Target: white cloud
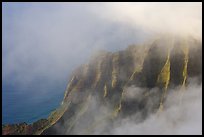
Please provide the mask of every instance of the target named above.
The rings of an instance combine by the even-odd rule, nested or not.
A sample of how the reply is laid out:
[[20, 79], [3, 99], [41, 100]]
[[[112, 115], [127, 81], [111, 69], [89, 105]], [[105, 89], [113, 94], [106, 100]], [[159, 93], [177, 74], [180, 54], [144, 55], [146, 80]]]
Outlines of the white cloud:
[[[95, 50], [99, 49], [114, 50], [112, 51], [123, 49], [130, 44], [141, 42], [149, 36], [164, 32], [183, 33], [187, 34], [188, 32], [200, 36], [202, 26], [201, 13], [202, 7], [202, 3], [58, 3], [54, 4], [38, 3], [29, 3], [22, 5], [18, 3], [4, 3], [5, 8], [7, 6], [8, 10], [3, 11], [3, 80], [13, 75], [18, 82], [28, 83], [33, 81], [36, 77], [43, 76], [49, 78], [58, 80], [63, 79], [68, 79], [67, 77], [76, 66], [85, 62], [88, 58]], [[14, 13], [12, 8], [18, 5]]]
[[[180, 87], [174, 90], [167, 91], [171, 93], [170, 94], [167, 99], [167, 100], [164, 105], [168, 106], [160, 113], [153, 114], [144, 121], [140, 123], [136, 123], [135, 121], [130, 118], [122, 119], [121, 125], [116, 125], [113, 129], [111, 133], [112, 134], [151, 134], [156, 134], [154, 135], [161, 134], [189, 134], [194, 135], [192, 134], [197, 134], [201, 135], [202, 133], [202, 85], [199, 86], [194, 84], [190, 84], [186, 90], [184, 90], [184, 94], [181, 105], [179, 99], [181, 94], [179, 94], [180, 90], [179, 91]], [[136, 87], [135, 89], [131, 88], [132, 91], [139, 92], [138, 88]], [[137, 116], [136, 114], [135, 117]]]
[[141, 40], [144, 34], [137, 36], [139, 31], [132, 31], [132, 27], [119, 23], [114, 23], [110, 21], [101, 19], [99, 14], [95, 15], [92, 10], [95, 6], [95, 4], [79, 3], [68, 3], [46, 4], [33, 3], [25, 5], [18, 4], [16, 10], [12, 9], [16, 3], [4, 3], [4, 6], [9, 9], [3, 12], [3, 54], [3, 82], [7, 79], [9, 81], [8, 77], [12, 76], [18, 85], [27, 85], [32, 84], [33, 81], [39, 77], [44, 77], [48, 79], [60, 80], [68, 80], [67, 76], [73, 71], [75, 67], [87, 61], [89, 56], [96, 50], [100, 49], [115, 50], [119, 50], [124, 48], [131, 44]]
[[138, 27], [142, 27], [145, 31], [149, 31], [160, 34], [165, 33], [170, 33], [175, 35], [179, 34], [180, 35], [193, 35], [197, 37], [201, 38], [202, 28], [202, 3], [169, 3], [163, 2], [165, 3], [116, 3], [104, 4], [105, 6], [101, 8], [100, 9], [105, 12], [100, 12], [105, 19], [111, 20], [115, 22], [120, 22], [127, 23], [127, 24], [136, 28]]
[[[47, 87], [52, 87], [43, 92], [56, 92], [56, 90], [53, 91], [52, 88], [56, 83], [60, 81], [66, 85], [69, 78], [69, 74], [79, 65], [87, 61], [89, 56], [97, 49], [104, 49], [114, 51], [122, 49], [133, 43], [141, 42], [154, 35], [162, 33], [191, 34], [197, 37], [201, 38], [202, 22], [202, 3], [67, 3], [47, 4], [43, 3], [19, 4], [14, 9], [16, 3], [4, 3], [3, 5], [8, 9], [3, 11], [3, 27], [3, 47], [2, 66], [3, 82], [10, 84], [11, 83], [24, 87], [28, 87], [37, 81], [41, 83], [44, 82], [49, 81]], [[42, 92], [37, 85], [35, 92]], [[165, 123], [158, 123], [158, 128]], [[25, 92], [33, 92], [33, 90], [28, 90]], [[149, 125], [154, 120], [150, 119]], [[180, 133], [180, 129], [179, 131], [175, 129], [175, 132]], [[186, 130], [190, 127], [186, 127], [182, 130]], [[117, 131], [120, 129], [116, 129], [113, 131]], [[43, 78], [43, 81], [38, 79]]]

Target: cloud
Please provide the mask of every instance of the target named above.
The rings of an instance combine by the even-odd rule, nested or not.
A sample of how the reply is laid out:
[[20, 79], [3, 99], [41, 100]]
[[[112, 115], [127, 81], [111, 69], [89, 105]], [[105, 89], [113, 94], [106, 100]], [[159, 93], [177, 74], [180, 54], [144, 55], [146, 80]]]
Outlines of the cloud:
[[86, 61], [95, 50], [100, 49], [115, 50], [119, 50], [126, 47], [130, 44], [136, 43], [146, 36], [151, 32], [151, 34], [169, 32], [173, 33], [192, 34], [201, 37], [202, 23], [202, 4], [200, 3], [59, 3], [53, 4], [25, 3], [21, 4], [17, 3], [3, 3], [4, 10], [3, 13], [3, 62], [3, 76], [7, 77], [15, 72], [16, 72], [16, 79], [25, 79], [24, 82], [28, 82], [33, 77], [40, 75], [45, 75], [49, 77], [58, 77], [60, 78], [66, 75], [78, 65]]
[[[77, 112], [76, 118], [77, 120], [74, 126], [72, 127], [73, 129], [66, 130], [66, 134], [106, 134], [119, 135], [123, 134], [128, 135], [176, 135], [174, 134], [183, 135], [202, 135], [202, 85], [198, 85], [191, 81], [191, 82], [186, 89], [181, 90], [181, 87], [176, 87], [168, 91], [167, 99], [164, 103], [164, 108], [162, 112], [158, 113], [152, 113], [152, 107], [157, 104], [158, 92], [160, 92], [157, 88], [153, 88], [148, 92], [155, 92], [157, 96], [152, 96], [148, 99], [144, 108], [139, 111], [136, 111], [133, 115], [129, 115], [126, 117], [120, 116], [113, 120], [110, 119], [109, 116], [114, 110], [110, 108], [111, 104], [104, 105], [100, 103], [94, 96], [89, 100], [88, 107], [85, 113], [81, 113], [81, 111]], [[125, 99], [138, 101], [143, 97], [143, 93], [148, 89], [132, 86], [125, 89]], [[145, 114], [141, 112], [146, 108], [149, 109], [146, 119], [142, 116]], [[61, 129], [65, 127], [56, 126], [56, 130], [61, 131]], [[73, 122], [68, 118], [67, 122], [65, 118], [66, 123]], [[128, 108], [131, 109], [136, 109], [134, 108]], [[181, 100], [182, 93], [183, 96]], [[80, 113], [83, 114], [79, 116]]]
[[[132, 31], [129, 26], [118, 23], [113, 23], [107, 20], [103, 20], [98, 17], [98, 15], [94, 15], [91, 10], [95, 6], [91, 4], [81, 3], [68, 3], [46, 4], [33, 3], [29, 4], [4, 3], [3, 26], [3, 80], [11, 80], [7, 78], [12, 75], [16, 83], [23, 85], [31, 83], [39, 77], [46, 77], [46, 79], [54, 79], [59, 80], [64, 79], [68, 80], [67, 76], [80, 64], [84, 63], [94, 51], [99, 49], [116, 50], [127, 47], [128, 44], [134, 43], [141, 40], [135, 39], [137, 32]], [[141, 39], [141, 36], [137, 37]]]
[[104, 12], [98, 12], [101, 13], [103, 18], [111, 20], [115, 22], [122, 22], [127, 24], [135, 28], [141, 27], [144, 31], [148, 31], [153, 32], [158, 34], [162, 34], [169, 33], [175, 35], [192, 35], [196, 37], [201, 38], [202, 32], [202, 3], [166, 3], [157, 2], [159, 3], [116, 3], [104, 4], [105, 6], [100, 8], [100, 9], [106, 11]]
[[[124, 49], [131, 44], [143, 42], [159, 33], [167, 32], [182, 33], [189, 33], [200, 37], [202, 28], [202, 16], [201, 12], [202, 8], [202, 3], [166, 3], [105, 3], [21, 3], [3, 3], [2, 40], [3, 38], [2, 47], [2, 70], [3, 92], [7, 92], [9, 87], [14, 87], [9, 91], [26, 93], [28, 96], [32, 95], [36, 97], [40, 95], [44, 96], [49, 93], [55, 93], [63, 96], [65, 88], [72, 72], [78, 65], [85, 63], [96, 50], [101, 49], [112, 51], [116, 51]], [[4, 100], [10, 101], [4, 95]], [[8, 107], [3, 107], [3, 109], [8, 109]], [[23, 104], [18, 104], [22, 106]]]
[[19, 84], [25, 84], [32, 83], [36, 78], [41, 76], [50, 79], [54, 79], [58, 80], [63, 79], [67, 80], [70, 73], [79, 65], [87, 61], [90, 56], [95, 50], [104, 49], [113, 51], [123, 49], [130, 44], [141, 42], [148, 38], [148, 36], [164, 32], [171, 31], [174, 33], [186, 33], [188, 32], [197, 35], [201, 35], [202, 22], [201, 17], [202, 3], [58, 3], [54, 4], [38, 3], [25, 3], [21, 4], [17, 3], [3, 3], [3, 76], [3, 80], [7, 80], [9, 76], [15, 75], [14, 79]]
[[[26, 98], [30, 98], [30, 103], [38, 105], [41, 102], [47, 103], [50, 98], [57, 97], [59, 101], [50, 103], [50, 107], [59, 105], [61, 101], [59, 98], [63, 99], [63, 95], [70, 75], [76, 67], [88, 61], [89, 58], [96, 50], [103, 49], [114, 51], [122, 49], [133, 43], [144, 40], [144, 36], [145, 34], [139, 30], [136, 32], [132, 30], [132, 28], [127, 25], [119, 23], [114, 23], [100, 18], [91, 11], [95, 4], [79, 3], [9, 3], [3, 3], [2, 26], [3, 31], [2, 42], [2, 89], [5, 94], [3, 94], [3, 116], [12, 116], [8, 118], [3, 117], [3, 120], [8, 119], [12, 119], [14, 122], [17, 117], [21, 117], [22, 113], [21, 112], [17, 113], [15, 117], [10, 112], [14, 111], [14, 109], [20, 108], [26, 111], [30, 110], [30, 107], [21, 102], [11, 99], [18, 91], [18, 99], [22, 95]], [[38, 100], [36, 98], [47, 95], [51, 96], [44, 99], [42, 98]], [[48, 110], [39, 110], [39, 113], [46, 113]], [[137, 34], [140, 32], [141, 36]]]
[[[145, 120], [143, 122], [139, 123], [133, 122], [136, 121], [131, 118], [120, 119], [122, 124], [120, 125], [114, 125], [116, 126], [112, 128], [111, 134], [151, 134], [149, 135], [156, 134], [189, 134], [194, 135], [192, 134], [197, 134], [201, 135], [202, 133], [202, 85], [190, 84], [187, 89], [183, 91], [184, 93], [183, 99], [181, 105], [180, 102], [180, 96], [179, 92], [181, 92], [180, 88], [168, 91], [170, 94], [167, 99], [167, 100], [164, 105], [169, 106], [160, 113], [152, 114]], [[138, 93], [138, 89], [136, 86], [133, 90]], [[137, 117], [137, 115], [134, 116]]]

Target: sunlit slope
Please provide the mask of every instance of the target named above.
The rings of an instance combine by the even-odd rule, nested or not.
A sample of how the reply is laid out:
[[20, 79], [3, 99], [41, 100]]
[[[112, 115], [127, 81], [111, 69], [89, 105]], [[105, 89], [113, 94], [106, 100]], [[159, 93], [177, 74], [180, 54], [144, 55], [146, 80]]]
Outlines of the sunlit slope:
[[[202, 83], [202, 42], [191, 37], [179, 38], [165, 36], [139, 45], [130, 45], [126, 50], [120, 51], [114, 53], [105, 51], [101, 51], [91, 57], [89, 62], [81, 65], [74, 71], [70, 77], [61, 107], [56, 110], [45, 122], [39, 122], [40, 128], [35, 128], [31, 125], [23, 125], [23, 129], [21, 126], [9, 125], [3, 128], [3, 132], [6, 134], [23, 134], [44, 134], [94, 134], [96, 127], [107, 131], [112, 122], [120, 117], [128, 117], [138, 112], [142, 114], [143, 118], [140, 120], [143, 120], [148, 116], [149, 112], [154, 113], [161, 113], [166, 106], [163, 105], [168, 95], [170, 89], [176, 86], [181, 89], [186, 87], [190, 78], [197, 77], [199, 78], [198, 83]], [[137, 98], [128, 98], [127, 88], [134, 86], [143, 89]], [[146, 108], [146, 102], [152, 100], [154, 103], [151, 108]], [[182, 95], [186, 93], [177, 93], [182, 102]], [[81, 130], [76, 132], [76, 127], [80, 127]], [[157, 88], [157, 92], [152, 92], [153, 88]], [[16, 129], [11, 132], [9, 131], [12, 129]], [[104, 131], [98, 131], [101, 133]]]
[[[100, 119], [96, 120], [95, 117], [91, 120], [89, 122], [90, 127], [84, 127], [84, 131], [78, 132], [82, 134], [84, 133], [91, 134], [91, 125], [98, 126], [100, 126], [101, 121], [105, 120], [110, 121], [115, 119], [119, 116], [129, 116], [138, 111], [144, 112], [144, 117], [146, 117], [146, 110], [144, 109], [145, 101], [151, 99], [154, 95], [158, 96], [156, 103], [152, 106], [152, 113], [166, 108], [162, 105], [168, 95], [168, 90], [173, 87], [176, 86], [184, 87], [188, 85], [188, 78], [200, 76], [200, 83], [202, 79], [201, 75], [202, 71], [202, 50], [201, 42], [190, 37], [188, 38], [180, 38], [168, 37], [162, 38], [162, 37], [142, 45], [131, 45], [125, 50], [114, 53], [108, 52], [103, 52], [93, 58], [89, 62], [73, 73], [74, 80], [70, 80], [69, 85], [73, 85], [68, 88], [65, 96], [65, 100], [73, 100], [73, 104], [75, 107], [68, 109], [63, 118], [56, 123], [56, 127], [61, 121], [65, 121], [69, 123], [69, 119], [66, 115], [70, 115], [70, 113], [80, 113], [82, 108], [77, 106], [80, 104], [82, 105], [87, 103], [87, 96], [97, 97], [97, 102], [101, 107], [107, 106], [111, 110]], [[126, 93], [125, 89], [132, 85], [134, 85], [142, 88], [146, 88], [145, 94], [139, 100], [131, 99], [127, 99], [125, 95]], [[77, 127], [89, 113], [91, 108], [88, 107], [83, 113], [74, 121]], [[160, 92], [154, 93], [149, 93], [150, 89], [158, 86]], [[68, 133], [66, 127], [60, 134], [64, 132], [71, 134], [74, 123], [69, 129]], [[57, 131], [53, 132], [52, 127], [45, 131], [44, 134], [57, 133]], [[98, 112], [100, 112], [102, 108], [98, 107]], [[197, 54], [194, 57], [193, 54]], [[177, 95], [181, 97], [181, 94]]]

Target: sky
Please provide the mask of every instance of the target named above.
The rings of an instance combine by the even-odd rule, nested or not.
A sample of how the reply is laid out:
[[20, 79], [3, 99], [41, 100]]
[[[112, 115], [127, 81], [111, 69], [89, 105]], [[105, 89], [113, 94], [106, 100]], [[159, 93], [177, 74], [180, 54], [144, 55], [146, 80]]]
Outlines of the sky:
[[[107, 50], [112, 52], [125, 49], [129, 44], [141, 43], [154, 36], [166, 33], [174, 33], [178, 35], [193, 35], [201, 39], [202, 19], [202, 3], [112, 3], [2, 3], [2, 66], [3, 122], [17, 122], [30, 119], [30, 115], [26, 118], [15, 120], [18, 117], [22, 117], [22, 113], [31, 112], [39, 107], [40, 104], [45, 104], [41, 106], [39, 112], [35, 117], [39, 116], [40, 114], [49, 112], [59, 105], [63, 97], [64, 92], [71, 74], [76, 67], [86, 62], [95, 51], [100, 50]], [[50, 104], [52, 98], [56, 100]], [[43, 110], [45, 106], [50, 110]], [[28, 104], [36, 104], [32, 107]], [[19, 113], [19, 110], [24, 111]]]

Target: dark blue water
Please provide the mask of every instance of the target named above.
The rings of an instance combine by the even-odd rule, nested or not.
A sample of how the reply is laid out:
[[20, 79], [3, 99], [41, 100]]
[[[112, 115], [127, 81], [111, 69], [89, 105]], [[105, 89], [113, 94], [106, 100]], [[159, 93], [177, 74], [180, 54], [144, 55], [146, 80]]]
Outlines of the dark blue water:
[[31, 123], [36, 121], [42, 118], [47, 118], [51, 112], [59, 106], [63, 98], [64, 94], [65, 86], [61, 86], [64, 84], [54, 83], [52, 84], [44, 82], [44, 84], [40, 85], [40, 83], [33, 83], [33, 85], [28, 87], [23, 88], [16, 85], [14, 85], [7, 83], [3, 83], [2, 100], [2, 124], [11, 124], [24, 122]]

